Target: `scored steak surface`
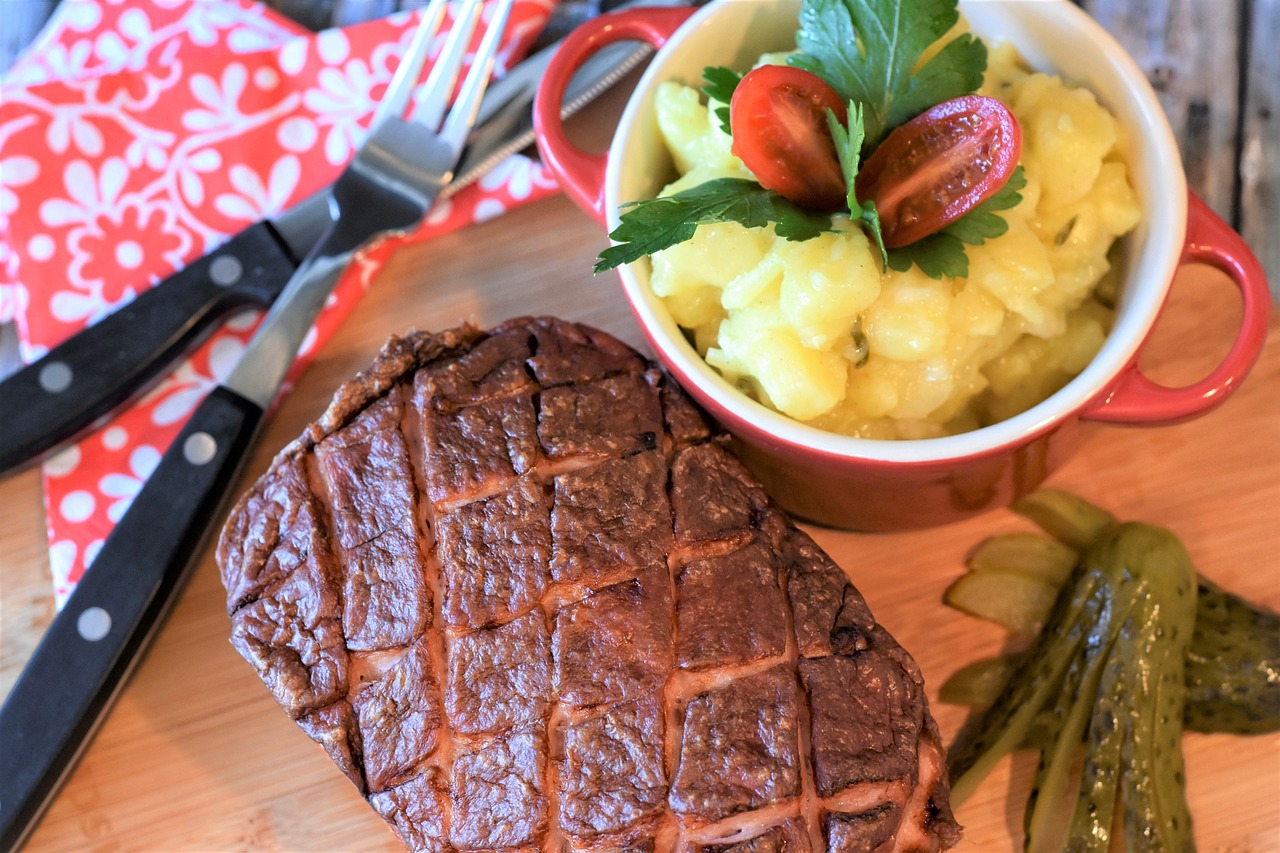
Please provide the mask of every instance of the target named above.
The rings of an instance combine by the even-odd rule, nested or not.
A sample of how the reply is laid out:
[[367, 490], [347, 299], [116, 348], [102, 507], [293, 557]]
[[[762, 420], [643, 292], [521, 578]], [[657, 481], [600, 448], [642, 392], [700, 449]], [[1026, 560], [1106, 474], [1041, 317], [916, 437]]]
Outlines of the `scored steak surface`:
[[320, 744], [409, 848], [435, 851], [524, 850], [714, 851], [724, 853], [943, 849], [960, 838], [950, 809], [940, 741], [915, 662], [876, 621], [841, 569], [783, 514], [669, 378], [625, 345], [599, 331], [553, 319], [517, 319], [486, 332], [470, 327], [391, 339], [371, 367], [343, 387], [323, 416], [281, 453], [233, 509], [216, 549], [231, 618], [231, 641], [303, 730]]

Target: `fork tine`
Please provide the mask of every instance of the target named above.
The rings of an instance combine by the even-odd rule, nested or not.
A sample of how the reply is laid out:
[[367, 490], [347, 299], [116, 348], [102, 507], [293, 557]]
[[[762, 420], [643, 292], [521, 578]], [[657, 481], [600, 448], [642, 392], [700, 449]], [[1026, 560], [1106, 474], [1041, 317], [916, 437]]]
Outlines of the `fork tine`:
[[465, 0], [461, 8], [456, 14], [448, 36], [424, 85], [411, 119], [434, 130], [439, 127], [453, 93], [455, 81], [465, 59], [466, 51], [481, 14], [483, 0]]
[[500, 0], [472, 61], [472, 65], [441, 131], [440, 136], [453, 150], [460, 151], [472, 127], [493, 68], [514, 0]]
[[425, 9], [411, 41], [386, 91], [377, 106], [370, 125], [371, 132], [390, 117], [402, 118], [427, 60], [432, 40], [438, 32], [442, 24], [448, 0], [432, 0], [431, 4]]

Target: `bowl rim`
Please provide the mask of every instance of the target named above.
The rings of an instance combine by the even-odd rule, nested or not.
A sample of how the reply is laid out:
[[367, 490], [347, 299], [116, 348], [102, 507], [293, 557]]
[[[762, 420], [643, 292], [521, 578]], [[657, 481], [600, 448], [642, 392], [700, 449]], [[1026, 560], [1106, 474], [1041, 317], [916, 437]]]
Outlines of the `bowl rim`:
[[[1026, 443], [1077, 416], [1092, 403], [1105, 398], [1110, 387], [1131, 367], [1164, 302], [1182, 254], [1187, 215], [1186, 182], [1175, 137], [1154, 91], [1134, 60], [1105, 29], [1069, 0], [958, 0], [963, 16], [979, 19], [973, 30], [990, 43], [1009, 40], [990, 29], [995, 19], [1016, 33], [1029, 26], [1052, 32], [1060, 50], [1080, 51], [1091, 58], [1077, 60], [1092, 69], [1093, 83], [1085, 82], [1105, 105], [1137, 125], [1126, 125], [1130, 176], [1144, 202], [1143, 222], [1126, 240], [1143, 242], [1143, 252], [1125, 259], [1124, 281], [1138, 284], [1123, 289], [1121, 307], [1098, 355], [1059, 391], [1025, 411], [994, 424], [954, 435], [917, 439], [871, 439], [837, 434], [790, 418], [745, 395], [726, 380], [695, 351], [647, 282], [647, 258], [618, 270], [626, 296], [657, 356], [695, 398], [742, 437], [834, 460], [864, 460], [900, 463], [927, 463], [984, 456]], [[743, 14], [754, 4], [736, 0], [715, 0], [692, 15], [658, 52], [628, 100], [607, 156], [604, 182], [607, 231], [618, 225], [619, 186], [628, 159], [624, 152], [638, 123], [647, 117], [654, 87], [669, 76], [672, 60], [699, 31], [723, 25], [722, 15]], [[1111, 79], [1120, 86], [1097, 91], [1097, 79]], [[1023, 55], [1040, 52], [1013, 41]], [[781, 5], [799, 7], [799, 0], [781, 0]]]

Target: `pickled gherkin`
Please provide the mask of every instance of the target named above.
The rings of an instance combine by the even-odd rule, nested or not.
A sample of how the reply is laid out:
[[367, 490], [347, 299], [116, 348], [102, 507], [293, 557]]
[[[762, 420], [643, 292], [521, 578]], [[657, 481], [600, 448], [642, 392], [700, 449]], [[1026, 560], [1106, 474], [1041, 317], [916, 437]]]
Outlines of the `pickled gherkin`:
[[1078, 550], [1084, 550], [1092, 546], [1104, 532], [1116, 524], [1117, 519], [1109, 512], [1068, 492], [1054, 489], [1040, 489], [1016, 501], [1011, 509], [1032, 521], [1043, 530], [1065, 545]]
[[[1122, 808], [1124, 844], [1131, 851], [1182, 851], [1194, 849], [1185, 795], [1181, 743], [1185, 697], [1185, 661], [1196, 618], [1197, 579], [1191, 560], [1177, 538], [1165, 530], [1138, 522], [1112, 525], [1087, 551], [1053, 606], [1044, 627], [993, 704], [950, 751], [949, 766], [954, 800], [962, 801], [1002, 756], [1030, 740], [1042, 754], [1025, 817], [1026, 850], [1106, 850], [1110, 846], [1114, 811]], [[1083, 751], [1083, 769], [1076, 774], [1079, 752]]]
[[[1016, 638], [1036, 633], [1044, 623], [1066, 576], [1062, 565], [1118, 523], [1113, 515], [1079, 497], [1059, 490], [1041, 490], [1019, 501], [1013, 508], [1052, 535], [1021, 531], [993, 536], [980, 543], [966, 558], [967, 571], [949, 587], [943, 599], [953, 607], [1000, 624]], [[1187, 651], [1185, 725], [1190, 730], [1209, 733], [1253, 734], [1280, 730], [1280, 615], [1255, 606], [1199, 576], [1195, 628]], [[1016, 653], [973, 662], [957, 671], [941, 687], [942, 700], [978, 708], [989, 706], [1022, 656]], [[1016, 583], [992, 583], [1017, 575]]]
[[1280, 615], [1257, 608], [1235, 595], [1201, 577], [1197, 599], [1197, 620], [1187, 656], [1186, 677], [1187, 689], [1186, 726], [1196, 731], [1247, 734], [1273, 731], [1280, 727]]

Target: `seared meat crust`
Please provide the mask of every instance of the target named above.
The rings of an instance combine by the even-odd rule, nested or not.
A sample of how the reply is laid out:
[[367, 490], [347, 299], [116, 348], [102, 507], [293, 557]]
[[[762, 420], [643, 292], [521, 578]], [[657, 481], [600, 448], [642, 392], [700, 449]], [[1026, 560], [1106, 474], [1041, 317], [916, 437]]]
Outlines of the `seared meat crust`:
[[369, 368], [342, 387], [325, 413], [286, 448], [233, 508], [217, 548], [234, 644], [305, 733], [322, 746], [410, 849], [431, 851], [598, 850], [739, 853], [943, 849], [957, 842], [938, 738], [915, 663], [880, 625], [847, 578], [774, 504], [678, 387], [634, 351], [600, 331], [553, 319], [521, 318], [485, 332], [472, 327], [393, 338]]

